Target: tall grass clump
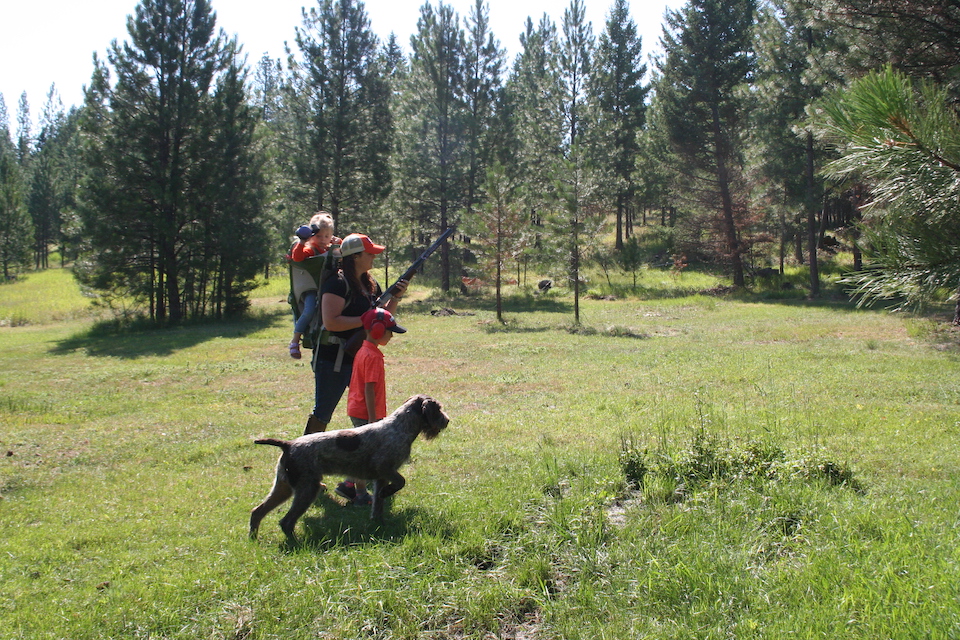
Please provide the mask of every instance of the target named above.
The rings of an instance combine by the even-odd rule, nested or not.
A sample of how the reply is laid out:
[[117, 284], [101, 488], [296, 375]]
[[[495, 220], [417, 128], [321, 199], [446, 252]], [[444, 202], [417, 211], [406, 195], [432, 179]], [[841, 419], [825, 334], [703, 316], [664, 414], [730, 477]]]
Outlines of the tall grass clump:
[[682, 501], [695, 492], [716, 484], [740, 481], [787, 482], [798, 480], [822, 482], [828, 485], [846, 487], [861, 493], [865, 489], [849, 465], [828, 459], [821, 453], [789, 456], [781, 447], [762, 440], [726, 441], [699, 428], [693, 434], [689, 442], [674, 446], [670, 443], [661, 444], [651, 449], [635, 434], [621, 435], [619, 462], [627, 487], [638, 492], [647, 499], [663, 501]]

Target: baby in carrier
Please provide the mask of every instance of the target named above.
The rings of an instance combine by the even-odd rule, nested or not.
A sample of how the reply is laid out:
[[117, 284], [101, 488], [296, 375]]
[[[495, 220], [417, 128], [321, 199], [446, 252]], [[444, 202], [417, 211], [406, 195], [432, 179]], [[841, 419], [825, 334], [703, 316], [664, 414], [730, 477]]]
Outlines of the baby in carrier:
[[[325, 212], [319, 212], [310, 219], [309, 224], [300, 227], [296, 233], [298, 239], [292, 247], [288, 257], [295, 262], [302, 262], [312, 257], [324, 256], [334, 242], [339, 243], [339, 239], [334, 237], [334, 221], [331, 215]], [[288, 348], [290, 356], [295, 359], [301, 359], [300, 345], [303, 334], [307, 332], [317, 311], [318, 303], [318, 289], [314, 288], [305, 292], [301, 295], [303, 310], [295, 320], [293, 336]]]

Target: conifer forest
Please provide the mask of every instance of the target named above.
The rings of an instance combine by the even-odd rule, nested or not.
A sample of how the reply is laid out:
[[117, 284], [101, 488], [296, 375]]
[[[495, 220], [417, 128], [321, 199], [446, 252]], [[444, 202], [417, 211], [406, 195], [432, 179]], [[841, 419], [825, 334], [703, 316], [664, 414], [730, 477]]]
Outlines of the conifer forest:
[[[0, 104], [0, 283], [60, 262], [103, 300], [124, 300], [144, 316], [161, 323], [242, 313], [259, 278], [281, 273], [294, 230], [319, 209], [333, 214], [338, 236], [359, 231], [386, 245], [398, 272], [450, 226], [458, 231], [430, 262], [441, 290], [459, 287], [463, 276], [487, 279], [526, 272], [560, 274], [576, 287], [581, 271], [601, 260], [663, 264], [678, 256], [724, 273], [733, 288], [746, 286], [752, 273], [808, 264], [810, 295], [819, 295], [818, 251], [837, 243], [854, 253], [848, 291], [860, 301], [896, 300], [906, 306], [957, 300], [960, 275], [960, 6], [955, 0], [691, 0], [666, 14], [659, 43], [642, 42], [625, 0], [612, 0], [601, 26], [584, 21], [584, 0], [570, 0], [557, 24], [546, 16], [526, 18], [518, 50], [509, 55], [489, 25], [489, 7], [480, 0], [463, 16], [442, 2], [424, 1], [410, 42], [379, 41], [362, 0], [321, 0], [306, 6], [285, 59], [249, 59], [242, 44], [219, 29], [212, 0], [141, 0], [104, 58], [94, 60], [82, 105], [65, 110], [52, 89], [35, 116], [25, 93], [17, 105]], [[641, 239], [652, 232], [662, 239], [655, 253]]]

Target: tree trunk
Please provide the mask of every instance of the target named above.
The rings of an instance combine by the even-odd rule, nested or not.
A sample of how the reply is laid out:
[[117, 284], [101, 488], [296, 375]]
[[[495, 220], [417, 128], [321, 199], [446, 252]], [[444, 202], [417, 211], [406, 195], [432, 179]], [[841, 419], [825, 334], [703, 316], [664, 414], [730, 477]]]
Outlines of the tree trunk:
[[[450, 273], [451, 265], [449, 243], [444, 242], [441, 248], [441, 290], [445, 292], [450, 290]], [[447, 223], [445, 217], [441, 224], [441, 234], [447, 230]]]
[[804, 264], [803, 247], [803, 235], [800, 229], [803, 222], [802, 215], [798, 214], [793, 219], [794, 226], [792, 235], [793, 239], [794, 253], [794, 258], [797, 264], [801, 265]]
[[502, 255], [502, 212], [498, 210], [497, 215], [496, 261], [496, 313], [498, 322], [504, 324], [502, 312], [502, 298], [501, 291], [502, 269], [503, 256]]
[[785, 208], [781, 208], [780, 211], [779, 221], [780, 225], [779, 252], [779, 271], [781, 275], [784, 273], [787, 237], [786, 232], [786, 215]]
[[168, 320], [174, 323], [178, 322], [183, 318], [181, 305], [177, 264], [177, 258], [173, 242], [169, 239], [164, 239], [161, 243], [161, 250], [163, 254], [163, 285], [165, 289], [165, 305], [158, 307], [165, 316], [157, 318], [160, 320]]
[[624, 213], [624, 207], [623, 198], [622, 194], [617, 197], [616, 224], [616, 230], [615, 249], [618, 251], [622, 251], [623, 247], [623, 241], [624, 235], [623, 231]]
[[715, 105], [712, 109], [713, 120], [714, 150], [716, 162], [717, 176], [721, 199], [723, 223], [730, 260], [734, 287], [745, 287], [745, 280], [741, 249], [739, 245], [728, 171], [725, 154], [725, 146], [718, 113]]
[[957, 302], [955, 306], [953, 321], [953, 325], [957, 325], [960, 326], [960, 288], [959, 286], [956, 294], [957, 298]]
[[810, 286], [811, 290], [811, 296], [818, 296], [820, 292], [820, 284], [818, 264], [818, 229], [816, 216], [817, 208], [814, 197], [815, 182], [814, 169], [814, 144], [812, 132], [808, 132], [806, 142], [806, 170], [807, 192], [806, 197], [808, 218], [807, 223]]
[[863, 262], [862, 251], [859, 245], [859, 232], [855, 230], [854, 232], [852, 246], [853, 244], [853, 256], [854, 260], [853, 269], [855, 271], [861, 271], [863, 268]]
[[572, 268], [574, 283], [574, 307], [575, 325], [580, 326], [580, 311], [579, 304], [580, 291], [579, 262], [579, 249], [578, 226], [576, 217], [574, 217], [573, 224]]

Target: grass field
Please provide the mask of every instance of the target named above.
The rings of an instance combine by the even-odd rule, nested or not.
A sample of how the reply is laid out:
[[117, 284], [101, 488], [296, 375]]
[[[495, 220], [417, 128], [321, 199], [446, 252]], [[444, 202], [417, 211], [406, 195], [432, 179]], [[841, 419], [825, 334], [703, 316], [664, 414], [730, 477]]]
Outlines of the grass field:
[[[497, 324], [489, 296], [462, 298], [415, 286], [399, 310], [406, 333], [386, 346], [389, 406], [419, 392], [442, 401], [453, 422], [438, 440], [416, 443], [405, 487], [389, 505], [383, 526], [372, 525], [366, 512], [324, 495], [297, 526], [303, 545], [289, 547], [276, 524], [283, 508], [264, 519], [258, 542], [247, 539], [247, 515], [269, 490], [277, 450], [252, 444], [256, 437], [299, 435], [313, 402], [310, 364], [287, 357], [291, 320], [278, 281], [261, 290], [247, 319], [157, 331], [106, 332], [94, 324], [88, 302], [65, 273], [54, 269], [0, 291], [0, 638], [340, 639], [853, 638], [959, 638], [960, 623], [960, 337], [938, 317], [914, 317], [856, 308], [830, 295], [816, 302], [776, 290], [732, 297], [700, 295], [719, 283], [703, 273], [646, 272], [635, 295], [581, 300], [582, 327], [573, 326], [572, 298], [562, 288], [541, 296], [511, 288], [505, 302], [506, 325]], [[342, 404], [332, 427], [348, 426]], [[440, 307], [461, 315], [435, 316]]]

